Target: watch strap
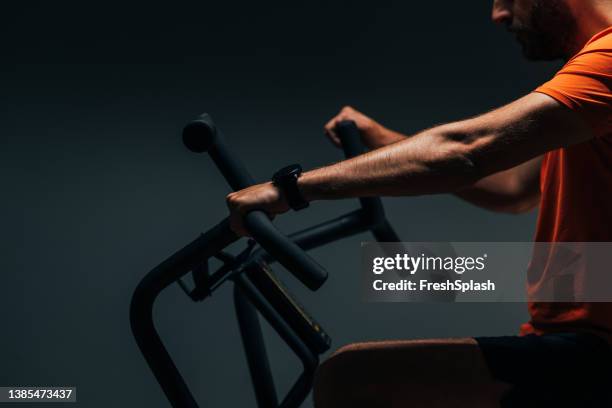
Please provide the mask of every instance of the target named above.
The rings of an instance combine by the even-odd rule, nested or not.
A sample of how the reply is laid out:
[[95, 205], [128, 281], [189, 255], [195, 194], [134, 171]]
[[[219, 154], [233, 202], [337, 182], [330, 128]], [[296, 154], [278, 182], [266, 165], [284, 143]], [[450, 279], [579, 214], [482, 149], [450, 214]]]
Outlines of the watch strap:
[[300, 210], [309, 206], [309, 202], [305, 200], [298, 187], [298, 179], [302, 173], [302, 168], [298, 163], [285, 167], [276, 172], [272, 178], [273, 182], [285, 197], [290, 207], [294, 210]]
[[288, 180], [284, 184], [282, 188], [286, 198], [289, 205], [292, 209], [297, 211], [305, 208], [309, 206], [309, 202], [305, 200], [299, 190], [297, 181], [299, 176], [296, 175], [292, 177], [292, 180]]

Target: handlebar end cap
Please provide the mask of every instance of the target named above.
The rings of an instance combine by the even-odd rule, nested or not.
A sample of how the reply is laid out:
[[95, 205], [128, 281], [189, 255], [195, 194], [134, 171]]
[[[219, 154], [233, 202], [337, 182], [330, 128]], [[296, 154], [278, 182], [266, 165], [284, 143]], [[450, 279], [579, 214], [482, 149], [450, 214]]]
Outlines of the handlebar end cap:
[[192, 152], [200, 153], [207, 152], [214, 143], [217, 132], [216, 128], [212, 120], [208, 114], [204, 114], [185, 126], [182, 136], [184, 145]]

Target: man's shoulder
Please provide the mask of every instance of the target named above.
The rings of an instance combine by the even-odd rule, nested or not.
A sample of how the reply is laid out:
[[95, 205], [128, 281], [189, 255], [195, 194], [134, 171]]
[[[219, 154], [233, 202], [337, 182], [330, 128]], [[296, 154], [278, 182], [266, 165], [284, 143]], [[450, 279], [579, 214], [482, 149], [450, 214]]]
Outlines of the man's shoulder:
[[609, 77], [612, 73], [612, 26], [595, 35], [586, 45], [563, 66], [559, 73], [563, 74], [570, 73], [579, 73], [591, 75], [602, 75]]
[[612, 27], [608, 27], [608, 28], [600, 32], [593, 37], [585, 46], [579, 53], [580, 54], [587, 52], [600, 51], [612, 51]]

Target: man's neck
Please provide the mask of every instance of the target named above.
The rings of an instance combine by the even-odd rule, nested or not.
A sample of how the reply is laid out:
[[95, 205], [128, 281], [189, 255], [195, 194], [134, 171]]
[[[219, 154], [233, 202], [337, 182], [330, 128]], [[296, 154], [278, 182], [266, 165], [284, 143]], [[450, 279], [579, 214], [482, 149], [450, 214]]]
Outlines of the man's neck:
[[568, 45], [567, 55], [570, 57], [578, 53], [593, 36], [612, 25], [612, 2], [606, 1], [593, 1], [587, 2], [581, 1], [573, 6], [573, 13], [576, 19], [576, 31], [573, 43]]

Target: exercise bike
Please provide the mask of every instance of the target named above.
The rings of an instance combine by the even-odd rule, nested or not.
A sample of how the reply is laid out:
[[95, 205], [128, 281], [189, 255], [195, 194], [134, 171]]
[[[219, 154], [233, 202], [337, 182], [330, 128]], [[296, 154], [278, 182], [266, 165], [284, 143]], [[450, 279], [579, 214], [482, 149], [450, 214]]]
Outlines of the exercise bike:
[[[135, 289], [130, 305], [130, 323], [136, 341], [149, 366], [173, 408], [195, 408], [199, 407], [159, 336], [153, 321], [153, 305], [160, 292], [176, 282], [194, 302], [203, 301], [224, 283], [231, 281], [234, 285], [233, 294], [238, 323], [255, 394], [257, 408], [288, 408], [300, 406], [310, 392], [320, 355], [330, 348], [331, 340], [322, 327], [316, 322], [287, 290], [269, 266], [276, 260], [313, 292], [319, 289], [327, 279], [327, 271], [308, 255], [305, 251], [369, 230], [378, 242], [401, 242], [386, 218], [380, 198], [361, 198], [359, 208], [342, 216], [286, 236], [279, 232], [265, 213], [256, 210], [245, 215], [244, 223], [253, 238], [247, 240], [247, 248], [235, 255], [224, 250], [240, 238], [232, 231], [226, 218], [164, 261], [148, 273]], [[232, 189], [240, 190], [256, 183], [237, 157], [231, 151], [209, 115], [203, 114], [183, 129], [183, 142], [188, 149], [196, 153], [208, 153]], [[260, 314], [302, 362], [303, 371], [280, 402], [276, 392], [259, 320]], [[360, 132], [353, 121], [345, 121], [338, 124], [336, 129], [346, 158], [357, 156], [366, 150], [360, 140]], [[222, 262], [222, 266], [212, 273], [208, 262], [213, 258]], [[193, 284], [189, 285], [183, 278], [191, 272]]]

